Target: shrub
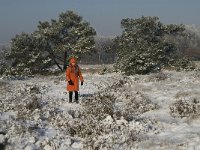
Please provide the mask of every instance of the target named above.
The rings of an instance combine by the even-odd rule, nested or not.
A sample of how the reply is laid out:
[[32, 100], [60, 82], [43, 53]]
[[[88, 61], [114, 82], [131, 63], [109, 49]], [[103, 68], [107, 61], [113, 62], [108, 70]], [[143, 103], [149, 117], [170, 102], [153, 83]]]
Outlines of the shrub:
[[200, 102], [195, 98], [193, 98], [193, 99], [189, 101], [190, 100], [184, 100], [182, 99], [178, 100], [171, 105], [170, 106], [170, 110], [171, 116], [175, 117], [179, 117], [181, 118], [185, 117], [189, 117], [193, 115], [199, 115], [200, 113]]
[[39, 97], [33, 96], [31, 100], [26, 106], [27, 109], [34, 111], [36, 109], [40, 109], [41, 107], [41, 103], [38, 98]]
[[134, 97], [130, 97], [132, 98], [123, 106], [121, 112], [122, 110], [121, 115], [128, 121], [132, 121], [134, 118], [135, 117], [148, 111], [153, 110], [158, 108], [159, 107], [155, 104], [151, 102], [151, 100], [146, 97], [142, 94], [138, 92]]
[[97, 119], [97, 120], [101, 120], [106, 119], [104, 118], [108, 115], [113, 116], [114, 112], [114, 106], [115, 100], [116, 98], [112, 95], [105, 93], [98, 93], [92, 97], [86, 98], [88, 99], [83, 100], [82, 106], [85, 108], [85, 112], [86, 114], [90, 114], [94, 115]]
[[149, 77], [149, 81], [163, 81], [169, 78], [169, 75], [165, 73], [161, 72], [153, 74]]

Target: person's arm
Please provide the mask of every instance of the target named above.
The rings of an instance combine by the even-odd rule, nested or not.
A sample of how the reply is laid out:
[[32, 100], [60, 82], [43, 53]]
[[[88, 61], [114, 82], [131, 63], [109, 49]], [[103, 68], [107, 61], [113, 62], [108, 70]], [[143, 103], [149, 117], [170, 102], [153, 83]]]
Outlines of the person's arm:
[[66, 70], [66, 80], [68, 81], [72, 80], [70, 78], [70, 69], [69, 66]]
[[78, 74], [82, 85], [84, 81], [84, 80], [82, 75], [80, 67], [79, 67], [78, 71], [79, 69]]
[[69, 85], [74, 85], [73, 81], [70, 79], [70, 68], [68, 67], [66, 71], [66, 79]]

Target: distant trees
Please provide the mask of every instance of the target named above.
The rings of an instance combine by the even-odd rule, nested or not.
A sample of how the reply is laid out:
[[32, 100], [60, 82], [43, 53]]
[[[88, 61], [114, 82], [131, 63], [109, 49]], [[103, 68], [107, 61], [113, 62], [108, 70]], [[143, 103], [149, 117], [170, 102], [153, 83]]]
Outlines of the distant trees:
[[114, 41], [113, 42], [114, 37], [97, 36], [95, 38], [95, 47], [94, 52], [89, 54], [81, 55], [81, 59], [80, 63], [85, 64], [113, 64], [116, 56], [116, 52], [113, 47]]
[[180, 42], [186, 44], [187, 44], [187, 48], [184, 51], [185, 55], [189, 56], [192, 60], [200, 60], [200, 27], [193, 25], [187, 25], [185, 26], [186, 30], [185, 32], [188, 34], [188, 38], [186, 39], [184, 39]]
[[[68, 57], [72, 55], [77, 57], [81, 54], [85, 53], [89, 53], [94, 50], [95, 44], [94, 37], [96, 34], [95, 29], [90, 26], [88, 22], [83, 21], [82, 17], [76, 14], [72, 11], [68, 11], [60, 14], [58, 20], [51, 20], [51, 22], [39, 22], [38, 29], [34, 32], [30, 34], [24, 33], [20, 35], [16, 35], [16, 37], [12, 39], [11, 44], [11, 51], [8, 56], [8, 58], [13, 60], [12, 67], [16, 67], [20, 70], [24, 70], [26, 68], [32, 69], [36, 69], [40, 70], [46, 68], [55, 64], [62, 70], [66, 68], [66, 62]], [[63, 64], [63, 67], [59, 65]]]
[[136, 19], [124, 19], [120, 22], [123, 29], [123, 33], [115, 39], [115, 46], [117, 50], [117, 59], [115, 64], [115, 68], [123, 72], [128, 75], [135, 74], [144, 74], [160, 70], [160, 69], [170, 67], [170, 68], [181, 69], [192, 68], [194, 67], [187, 58], [185, 58], [179, 47], [173, 37], [181, 36], [185, 36], [184, 33], [185, 29], [183, 25], [176, 25], [172, 24], [168, 25], [165, 25], [159, 21], [159, 18], [155, 17], [143, 17]]
[[113, 43], [113, 38], [97, 37], [95, 41], [96, 41], [96, 49], [98, 57], [99, 64], [100, 64], [108, 62], [114, 62], [115, 56], [116, 54], [114, 50], [113, 51], [113, 47], [114, 41]]

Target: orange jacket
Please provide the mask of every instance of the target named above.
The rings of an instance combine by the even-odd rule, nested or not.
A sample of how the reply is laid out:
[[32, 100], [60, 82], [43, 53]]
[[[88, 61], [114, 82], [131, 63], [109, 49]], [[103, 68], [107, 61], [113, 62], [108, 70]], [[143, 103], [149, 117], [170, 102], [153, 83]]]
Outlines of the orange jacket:
[[[66, 70], [66, 74], [67, 86], [67, 91], [79, 91], [79, 77], [82, 83], [84, 80], [80, 69], [78, 65], [73, 66], [70, 64]], [[70, 80], [75, 84], [73, 85], [69, 85], [68, 81], [70, 81]]]

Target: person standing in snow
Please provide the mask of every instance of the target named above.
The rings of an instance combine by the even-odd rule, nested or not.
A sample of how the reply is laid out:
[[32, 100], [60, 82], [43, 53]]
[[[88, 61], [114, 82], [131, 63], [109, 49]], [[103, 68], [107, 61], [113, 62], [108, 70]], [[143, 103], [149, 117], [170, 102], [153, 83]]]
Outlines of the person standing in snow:
[[70, 63], [66, 70], [66, 74], [67, 86], [67, 91], [69, 91], [69, 102], [72, 103], [72, 101], [73, 91], [75, 94], [75, 102], [78, 103], [78, 99], [79, 83], [79, 78], [81, 82], [81, 85], [83, 85], [84, 80], [80, 69], [78, 65], [77, 66], [77, 62], [76, 58], [72, 57], [70, 60]]

